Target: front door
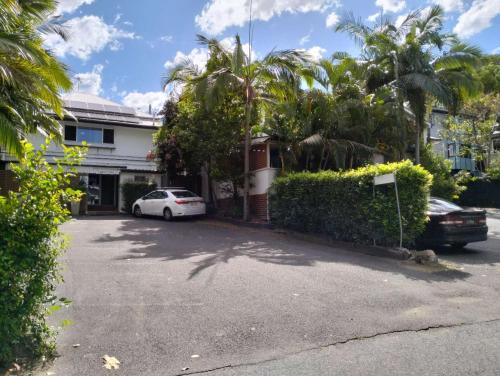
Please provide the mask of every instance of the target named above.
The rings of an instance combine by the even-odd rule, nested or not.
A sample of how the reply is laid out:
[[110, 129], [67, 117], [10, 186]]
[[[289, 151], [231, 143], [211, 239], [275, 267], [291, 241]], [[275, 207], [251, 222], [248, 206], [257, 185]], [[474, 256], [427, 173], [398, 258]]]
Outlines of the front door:
[[96, 211], [102, 210], [103, 211], [113, 211], [117, 209], [118, 175], [111, 175], [89, 174], [88, 186], [87, 193], [88, 209]]

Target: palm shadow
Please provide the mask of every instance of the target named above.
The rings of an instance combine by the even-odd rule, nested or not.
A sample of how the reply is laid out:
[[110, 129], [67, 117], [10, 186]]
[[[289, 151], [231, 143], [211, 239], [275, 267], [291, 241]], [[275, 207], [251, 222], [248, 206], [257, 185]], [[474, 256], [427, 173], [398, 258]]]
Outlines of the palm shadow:
[[127, 250], [126, 254], [116, 259], [120, 260], [152, 258], [162, 261], [192, 259], [194, 266], [186, 279], [191, 280], [204, 271], [212, 268], [212, 279], [219, 265], [227, 263], [232, 259], [246, 257], [260, 262], [282, 265], [312, 267], [319, 263], [346, 263], [386, 272], [403, 275], [410, 279], [434, 282], [465, 279], [471, 276], [468, 272], [453, 270], [441, 270], [434, 272], [423, 271], [416, 268], [409, 267], [403, 262], [351, 252], [342, 247], [338, 248], [292, 239], [283, 234], [266, 229], [249, 229], [210, 220], [195, 220], [166, 222], [160, 219], [146, 218], [136, 219], [129, 217], [120, 219], [121, 223], [118, 231], [112, 234], [103, 234], [92, 240], [97, 243], [108, 242], [122, 243]]

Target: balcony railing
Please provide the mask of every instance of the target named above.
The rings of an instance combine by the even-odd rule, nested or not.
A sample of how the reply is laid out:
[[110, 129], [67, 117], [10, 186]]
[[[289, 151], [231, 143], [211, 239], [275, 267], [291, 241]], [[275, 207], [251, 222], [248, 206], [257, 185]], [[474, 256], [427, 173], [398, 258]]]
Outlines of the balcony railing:
[[476, 170], [475, 166], [475, 162], [472, 158], [468, 158], [455, 156], [456, 157], [449, 157], [448, 159], [452, 161], [452, 169], [455, 170], [463, 170], [472, 172]]

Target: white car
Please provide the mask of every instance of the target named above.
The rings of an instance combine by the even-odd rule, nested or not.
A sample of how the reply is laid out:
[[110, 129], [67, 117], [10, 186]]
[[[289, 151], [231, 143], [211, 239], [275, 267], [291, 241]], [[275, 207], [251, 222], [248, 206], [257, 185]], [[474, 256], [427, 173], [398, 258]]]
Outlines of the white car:
[[206, 206], [203, 199], [192, 192], [181, 188], [165, 188], [153, 191], [135, 201], [132, 207], [133, 214], [137, 217], [141, 217], [142, 215], [163, 216], [165, 220], [170, 221], [175, 217], [194, 216], [206, 215]]

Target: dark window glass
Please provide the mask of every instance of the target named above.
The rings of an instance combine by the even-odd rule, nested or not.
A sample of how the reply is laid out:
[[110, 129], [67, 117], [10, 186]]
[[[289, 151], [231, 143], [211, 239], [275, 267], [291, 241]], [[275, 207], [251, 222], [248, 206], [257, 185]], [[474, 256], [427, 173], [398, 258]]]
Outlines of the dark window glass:
[[65, 140], [68, 141], [76, 141], [76, 126], [66, 125], [65, 128]]
[[77, 141], [80, 142], [86, 141], [87, 143], [96, 144], [101, 144], [103, 140], [102, 141], [103, 134], [102, 129], [98, 128], [86, 128], [78, 127], [77, 136]]
[[170, 192], [177, 198], [184, 198], [197, 197], [197, 195], [192, 192], [188, 191], [172, 191], [174, 192]]
[[430, 198], [429, 201], [429, 210], [430, 212], [439, 213], [446, 213], [450, 212], [463, 210], [461, 207], [450, 202], [442, 199], [434, 198]]
[[112, 129], [103, 129], [103, 143], [108, 144], [114, 144], [114, 130]]
[[146, 182], [146, 177], [144, 176], [134, 176], [134, 181], [137, 182]]
[[281, 162], [279, 154], [279, 149], [276, 147], [271, 147], [270, 150], [270, 167], [273, 168], [281, 168]]
[[164, 198], [163, 194], [164, 193], [160, 191], [156, 191], [150, 194], [150, 199], [162, 199]]

